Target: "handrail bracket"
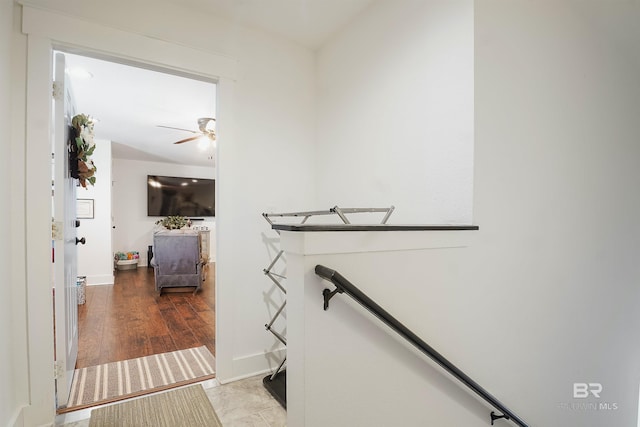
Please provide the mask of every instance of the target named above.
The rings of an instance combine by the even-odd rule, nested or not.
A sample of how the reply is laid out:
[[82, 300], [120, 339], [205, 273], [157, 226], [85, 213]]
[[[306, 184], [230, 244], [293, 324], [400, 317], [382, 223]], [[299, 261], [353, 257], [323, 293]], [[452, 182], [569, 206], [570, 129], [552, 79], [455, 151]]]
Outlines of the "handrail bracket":
[[338, 287], [337, 287], [332, 291], [331, 291], [327, 288], [326, 287], [323, 291], [324, 303], [324, 309], [326, 312], [329, 307], [329, 302], [332, 297], [337, 293], [342, 293], [344, 292], [342, 288]]
[[503, 419], [509, 420], [510, 418], [509, 416], [505, 414], [501, 415], [496, 415], [495, 411], [493, 411], [490, 413], [491, 419], [491, 425], [494, 425], [494, 421], [499, 419]]

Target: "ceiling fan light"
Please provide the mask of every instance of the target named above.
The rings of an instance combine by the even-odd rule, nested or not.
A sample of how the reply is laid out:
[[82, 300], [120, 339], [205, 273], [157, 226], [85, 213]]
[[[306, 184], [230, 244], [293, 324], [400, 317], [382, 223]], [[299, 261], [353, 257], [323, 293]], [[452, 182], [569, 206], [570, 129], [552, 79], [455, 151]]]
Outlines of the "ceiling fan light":
[[208, 139], [204, 138], [200, 138], [198, 141], [198, 147], [201, 151], [205, 151], [210, 147], [210, 143]]

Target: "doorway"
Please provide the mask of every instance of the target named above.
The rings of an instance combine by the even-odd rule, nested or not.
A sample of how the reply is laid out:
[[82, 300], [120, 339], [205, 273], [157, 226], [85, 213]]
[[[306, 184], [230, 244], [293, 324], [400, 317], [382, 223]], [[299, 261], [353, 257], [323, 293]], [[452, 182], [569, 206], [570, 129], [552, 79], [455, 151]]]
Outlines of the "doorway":
[[[22, 31], [28, 37], [26, 61], [29, 65], [26, 75], [26, 91], [25, 121], [30, 124], [24, 133], [25, 149], [15, 153], [15, 161], [31, 166], [23, 184], [26, 189], [24, 200], [24, 223], [31, 224], [25, 231], [25, 265], [26, 298], [29, 302], [26, 312], [28, 345], [25, 367], [29, 372], [27, 388], [32, 403], [23, 412], [32, 424], [47, 424], [51, 422], [55, 405], [55, 383], [51, 371], [51, 362], [54, 356], [51, 294], [52, 270], [41, 268], [41, 260], [51, 257], [51, 220], [50, 211], [51, 175], [50, 171], [51, 157], [50, 150], [44, 148], [50, 139], [51, 125], [51, 66], [52, 50], [57, 49], [87, 54], [92, 53], [99, 57], [124, 58], [165, 70], [197, 76], [217, 82], [217, 102], [226, 107], [217, 118], [219, 144], [215, 151], [222, 165], [228, 155], [225, 141], [233, 138], [234, 132], [236, 61], [232, 58], [112, 28], [91, 26], [84, 21], [34, 8], [22, 6]], [[216, 372], [218, 377], [229, 378], [233, 376], [232, 362], [233, 354], [232, 344], [234, 316], [231, 304], [233, 291], [225, 266], [228, 260], [218, 259], [216, 271]], [[222, 228], [228, 221], [229, 211], [223, 207], [216, 215], [216, 224]], [[227, 193], [226, 185], [217, 180], [216, 201]], [[227, 247], [232, 243], [228, 237], [214, 239], [218, 247]]]
[[[158, 228], [156, 221], [160, 218], [149, 216], [147, 209], [147, 176], [161, 175], [209, 179], [215, 179], [215, 140], [199, 133], [198, 118], [216, 116], [216, 83], [146, 68], [136, 64], [126, 64], [66, 52], [67, 74], [71, 83], [78, 113], [87, 114], [95, 120], [96, 149], [94, 155], [98, 168], [96, 184], [78, 189], [78, 199], [92, 202], [92, 214], [80, 220], [78, 232], [87, 242], [78, 250], [78, 275], [86, 277], [85, 303], [78, 307], [78, 369], [203, 346], [215, 354], [215, 245], [208, 244], [206, 279], [202, 291], [195, 296], [189, 292], [158, 295], [155, 291], [153, 269], [149, 267], [153, 234]], [[215, 217], [201, 217], [194, 220], [193, 227], [205, 231], [215, 243]], [[118, 270], [114, 258], [119, 254], [127, 254], [137, 268]]]

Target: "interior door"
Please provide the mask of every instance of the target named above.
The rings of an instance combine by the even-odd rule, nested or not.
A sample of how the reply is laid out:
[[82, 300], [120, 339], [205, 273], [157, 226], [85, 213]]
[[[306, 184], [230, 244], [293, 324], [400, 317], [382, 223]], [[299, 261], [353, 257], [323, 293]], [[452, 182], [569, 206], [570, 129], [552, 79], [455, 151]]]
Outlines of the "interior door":
[[54, 109], [53, 120], [54, 124], [53, 159], [53, 219], [58, 233], [54, 238], [54, 258], [53, 267], [54, 273], [55, 331], [56, 382], [57, 408], [66, 407], [68, 400], [77, 357], [78, 345], [77, 301], [76, 184], [76, 179], [70, 177], [69, 156], [69, 129], [71, 120], [75, 113], [70, 86], [65, 78], [65, 59], [63, 53], [56, 53], [54, 61]]

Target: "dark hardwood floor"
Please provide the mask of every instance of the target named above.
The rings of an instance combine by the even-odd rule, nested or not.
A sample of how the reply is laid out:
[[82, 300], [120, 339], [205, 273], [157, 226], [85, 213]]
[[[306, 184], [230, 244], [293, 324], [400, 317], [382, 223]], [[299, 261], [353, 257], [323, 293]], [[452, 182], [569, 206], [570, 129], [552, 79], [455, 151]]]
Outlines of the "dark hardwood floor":
[[86, 286], [86, 304], [78, 306], [79, 342], [78, 356], [76, 368], [79, 368], [204, 345], [215, 355], [215, 264], [211, 264], [201, 291], [193, 295], [193, 288], [188, 288], [164, 291], [160, 297], [155, 290], [153, 270], [146, 267], [128, 271], [116, 271], [114, 285]]

